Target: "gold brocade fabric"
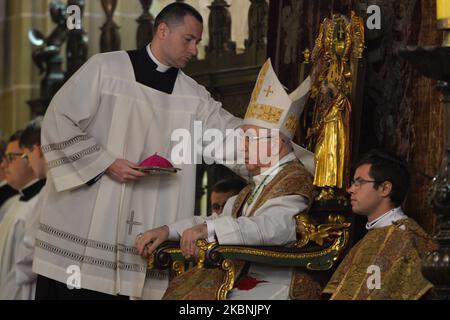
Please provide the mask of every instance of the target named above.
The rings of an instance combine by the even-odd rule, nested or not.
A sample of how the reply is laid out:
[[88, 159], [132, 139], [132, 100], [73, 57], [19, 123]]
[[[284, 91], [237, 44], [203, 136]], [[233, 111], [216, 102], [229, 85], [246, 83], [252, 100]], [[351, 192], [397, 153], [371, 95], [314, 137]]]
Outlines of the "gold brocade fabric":
[[[314, 199], [314, 187], [312, 183], [313, 179], [312, 175], [309, 173], [299, 161], [293, 161], [280, 170], [280, 171], [263, 189], [251, 211], [246, 216], [250, 217], [254, 215], [257, 210], [267, 201], [271, 199], [283, 196], [296, 194], [305, 197], [308, 201], [310, 205]], [[239, 194], [234, 203], [232, 214], [235, 217], [239, 217], [242, 213], [245, 202], [251, 191], [251, 186], [246, 186]]]
[[[426, 234], [414, 220], [408, 218], [395, 222], [390, 226], [369, 231], [365, 237], [353, 247], [333, 275], [323, 292], [332, 295], [330, 299], [343, 300], [400, 300], [419, 299], [432, 287], [431, 283], [424, 278], [421, 272], [422, 260], [426, 253], [437, 250], [437, 245], [430, 236]], [[374, 267], [379, 267], [380, 273], [380, 289], [373, 288]], [[406, 230], [401, 230], [403, 225]]]
[[[215, 300], [217, 292], [224, 279], [225, 274], [220, 268], [210, 269], [194, 267], [172, 280], [162, 299], [163, 300]], [[239, 261], [233, 261], [235, 268], [235, 282], [245, 265], [245, 262]]]
[[321, 299], [323, 289], [327, 283], [330, 276], [328, 272], [320, 271], [321, 272], [307, 270], [304, 268], [295, 268], [292, 276], [289, 295], [292, 300], [317, 300]]

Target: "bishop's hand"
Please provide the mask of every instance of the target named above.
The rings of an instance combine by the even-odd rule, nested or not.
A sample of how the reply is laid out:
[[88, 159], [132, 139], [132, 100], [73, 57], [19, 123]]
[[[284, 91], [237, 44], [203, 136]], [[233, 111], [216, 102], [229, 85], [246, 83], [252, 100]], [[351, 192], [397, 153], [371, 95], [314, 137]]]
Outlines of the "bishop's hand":
[[180, 243], [181, 250], [184, 257], [188, 259], [197, 255], [198, 253], [198, 249], [196, 244], [197, 240], [202, 239], [208, 239], [208, 231], [206, 223], [204, 223], [195, 226], [184, 231], [181, 238]]
[[169, 229], [166, 225], [161, 227], [149, 230], [142, 234], [140, 234], [136, 237], [135, 244], [139, 254], [144, 258], [148, 258], [158, 246], [167, 240], [169, 236]]
[[138, 167], [138, 165], [134, 163], [124, 159], [116, 159], [112, 165], [106, 170], [106, 174], [112, 179], [117, 182], [122, 183], [126, 183], [138, 180], [138, 178], [147, 176], [147, 174], [132, 168], [133, 167]]

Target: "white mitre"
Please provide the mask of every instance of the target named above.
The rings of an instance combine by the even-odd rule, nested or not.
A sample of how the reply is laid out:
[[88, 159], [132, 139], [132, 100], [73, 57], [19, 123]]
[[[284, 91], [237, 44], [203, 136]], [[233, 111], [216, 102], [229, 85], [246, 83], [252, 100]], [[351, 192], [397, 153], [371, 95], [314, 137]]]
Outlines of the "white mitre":
[[311, 81], [310, 77], [304, 80], [298, 88], [288, 95], [280, 82], [273, 69], [270, 58], [268, 59], [263, 66], [258, 76], [244, 120], [243, 125], [254, 125], [270, 129], [279, 129], [281, 133], [291, 140], [294, 152], [296, 156], [310, 173], [314, 174], [315, 165], [314, 154], [306, 149], [296, 144], [292, 140], [295, 133], [309, 93], [311, 85]]

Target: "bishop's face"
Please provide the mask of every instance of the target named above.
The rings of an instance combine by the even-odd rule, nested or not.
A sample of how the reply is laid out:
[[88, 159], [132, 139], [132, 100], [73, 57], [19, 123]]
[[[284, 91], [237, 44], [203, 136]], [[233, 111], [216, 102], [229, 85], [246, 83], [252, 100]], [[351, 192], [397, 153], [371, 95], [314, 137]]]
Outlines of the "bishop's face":
[[184, 68], [191, 59], [197, 55], [198, 51], [197, 47], [202, 38], [203, 26], [199, 21], [191, 15], [187, 14], [184, 18], [184, 23], [172, 26], [164, 24], [161, 25], [161, 35], [162, 39], [161, 44], [161, 49], [163, 57], [161, 57], [162, 63], [176, 68]]
[[253, 125], [246, 125], [242, 127], [244, 134], [244, 139], [243, 143], [245, 158], [245, 164], [248, 171], [253, 175], [257, 175], [261, 173], [264, 168], [268, 168], [274, 165], [279, 161], [280, 149], [280, 139], [279, 132]]

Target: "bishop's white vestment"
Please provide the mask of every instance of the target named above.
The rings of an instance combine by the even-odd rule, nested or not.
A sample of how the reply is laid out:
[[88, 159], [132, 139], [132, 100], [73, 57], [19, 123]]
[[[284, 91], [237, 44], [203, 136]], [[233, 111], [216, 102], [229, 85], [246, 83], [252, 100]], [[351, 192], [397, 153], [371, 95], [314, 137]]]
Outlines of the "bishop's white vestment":
[[[35, 283], [35, 276], [31, 270], [31, 264], [23, 265], [19, 267], [18, 263], [21, 249], [23, 245], [26, 223], [35, 212], [40, 196], [40, 190], [46, 181], [35, 181], [22, 191], [19, 199], [10, 206], [0, 223], [0, 300], [29, 300], [34, 299]], [[23, 276], [26, 272], [26, 277]]]
[[[244, 203], [241, 217], [234, 217], [235, 206], [242, 193], [246, 193], [245, 188], [241, 193], [228, 199], [220, 216], [214, 215], [207, 218], [197, 216], [178, 221], [169, 225], [170, 235], [170, 240], [178, 240], [185, 230], [199, 224], [206, 222], [208, 226], [209, 242], [217, 241], [220, 245], [276, 246], [282, 246], [296, 241], [296, 224], [294, 220], [295, 215], [305, 211], [309, 206], [310, 200], [299, 194], [288, 194], [278, 197], [270, 198], [257, 208], [253, 208], [261, 196], [270, 191], [264, 189], [277, 177], [276, 170], [297, 160], [293, 152], [284, 157], [274, 166], [262, 174], [253, 177], [254, 185], [251, 192], [254, 199], [250, 204]], [[234, 289], [228, 294], [227, 299], [236, 300], [251, 300], [255, 299], [268, 300], [280, 300], [289, 299], [289, 291], [292, 275], [292, 268], [286, 267], [273, 267], [252, 263], [247, 275], [259, 281], [255, 287], [249, 290]], [[214, 235], [216, 239], [210, 237]], [[215, 230], [212, 234], [211, 229]]]

